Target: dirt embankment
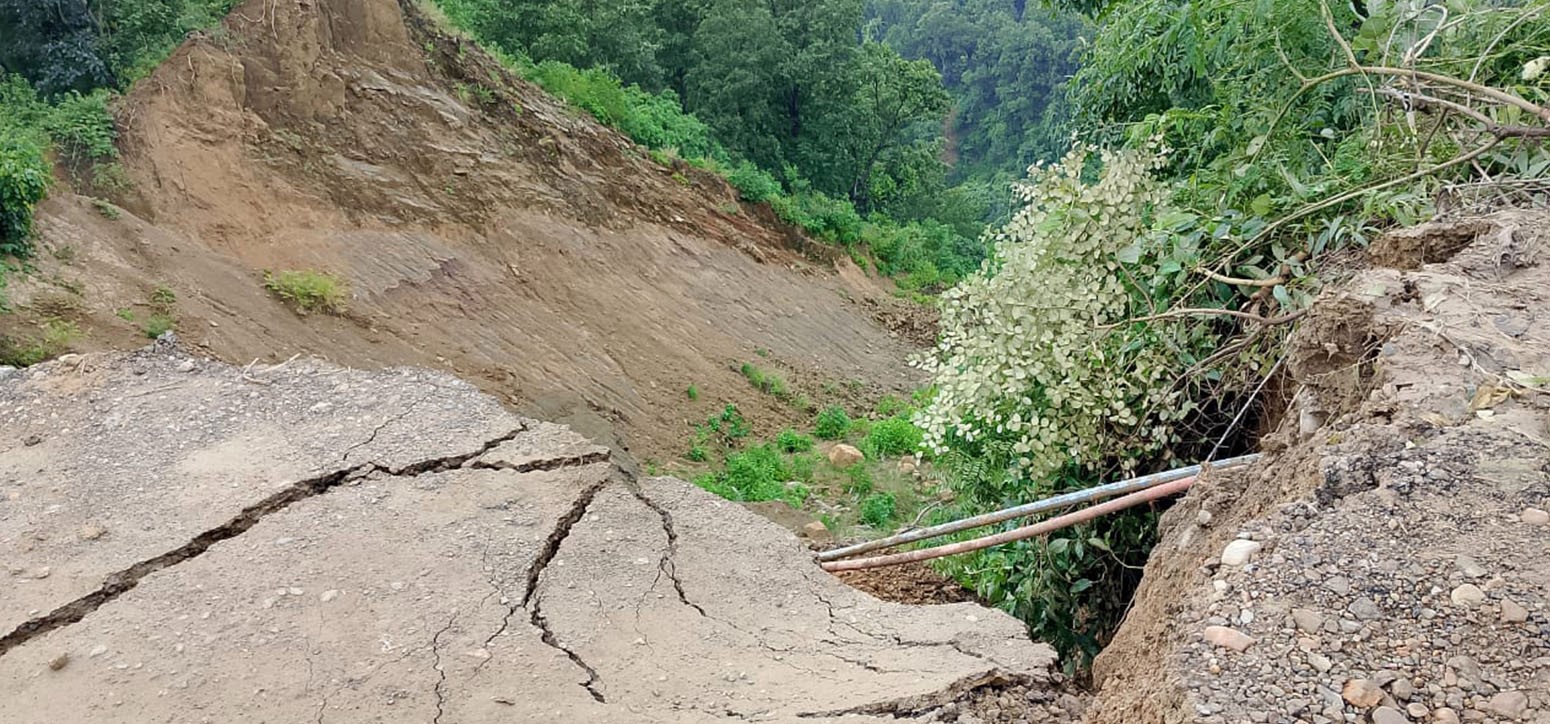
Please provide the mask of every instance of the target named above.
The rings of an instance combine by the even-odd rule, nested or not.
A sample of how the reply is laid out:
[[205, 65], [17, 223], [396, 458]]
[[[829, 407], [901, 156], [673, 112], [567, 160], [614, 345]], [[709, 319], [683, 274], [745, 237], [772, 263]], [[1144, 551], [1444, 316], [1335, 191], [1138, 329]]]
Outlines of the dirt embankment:
[[1299, 391], [1284, 428], [1263, 443], [1268, 459], [1243, 474], [1211, 476], [1163, 517], [1162, 534], [1130, 615], [1095, 667], [1099, 687], [1090, 722], [1367, 722], [1550, 721], [1550, 515], [1550, 334], [1550, 217], [1507, 211], [1487, 219], [1425, 226], [1387, 236], [1372, 249], [1373, 268], [1320, 299], [1292, 338], [1290, 366]]
[[[185, 341], [237, 365], [309, 352], [355, 366], [411, 364], [451, 371], [531, 413], [576, 423], [596, 437], [619, 425], [644, 456], [680, 453], [688, 417], [702, 419], [729, 400], [766, 428], [794, 414], [785, 405], [751, 390], [732, 370], [762, 348], [811, 381], [906, 387], [908, 344], [876, 321], [862, 302], [879, 294], [868, 279], [839, 276], [792, 251], [794, 236], [759, 209], [740, 205], [724, 181], [686, 167], [673, 171], [652, 162], [630, 141], [509, 74], [469, 43], [441, 34], [410, 0], [251, 1], [239, 6], [221, 30], [194, 38], [132, 92], [119, 109], [129, 189], [111, 194], [115, 208], [60, 190], [42, 207], [40, 273], [7, 291], [22, 314], [0, 318], [0, 333], [23, 334], [46, 316], [73, 318], [88, 332], [81, 349], [138, 346], [153, 290], [163, 284], [177, 295], [178, 330]], [[262, 291], [262, 271], [311, 268], [343, 276], [353, 291], [347, 315], [299, 317]], [[690, 384], [702, 393], [697, 404], [684, 400]]]

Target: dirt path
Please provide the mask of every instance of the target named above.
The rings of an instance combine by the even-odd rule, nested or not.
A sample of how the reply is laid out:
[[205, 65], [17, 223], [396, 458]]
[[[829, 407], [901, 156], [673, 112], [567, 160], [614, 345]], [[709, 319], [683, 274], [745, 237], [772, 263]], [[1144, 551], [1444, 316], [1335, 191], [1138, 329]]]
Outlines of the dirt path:
[[1391, 235], [1372, 249], [1376, 267], [1321, 298], [1293, 338], [1291, 366], [1302, 391], [1284, 429], [1264, 444], [1271, 457], [1245, 474], [1210, 478], [1167, 514], [1133, 612], [1096, 667], [1101, 686], [1090, 722], [1550, 722], [1550, 515], [1550, 322], [1550, 217], [1506, 211], [1487, 220], [1428, 226]]
[[993, 699], [1008, 686], [1043, 692], [1054, 653], [1027, 640], [1018, 621], [970, 603], [919, 607], [879, 602], [820, 571], [793, 535], [741, 508], [672, 478], [634, 480], [611, 465], [609, 452], [559, 426], [513, 416], [494, 400], [444, 374], [417, 370], [355, 371], [307, 360], [247, 371], [190, 357], [164, 346], [131, 354], [73, 357], [7, 376], [0, 388], [0, 722], [480, 721], [866, 721], [941, 714], [965, 699]]

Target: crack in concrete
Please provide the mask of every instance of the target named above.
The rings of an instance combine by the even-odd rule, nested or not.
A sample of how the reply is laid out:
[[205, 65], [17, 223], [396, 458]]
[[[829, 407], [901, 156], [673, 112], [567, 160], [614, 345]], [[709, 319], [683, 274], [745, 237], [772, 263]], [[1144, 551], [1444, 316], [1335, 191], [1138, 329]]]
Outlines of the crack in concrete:
[[589, 453], [538, 460], [520, 464], [505, 462], [491, 462], [480, 460], [474, 460], [467, 467], [472, 469], [493, 470], [503, 470], [524, 473], [555, 470], [572, 467], [580, 467], [609, 461], [610, 456], [607, 450]]
[[627, 486], [635, 498], [658, 515], [668, 542], [659, 560], [657, 581], [653, 581], [653, 588], [662, 575], [666, 575], [672, 583], [680, 602], [696, 611], [703, 617], [708, 617], [706, 611], [688, 598], [682, 581], [677, 574], [675, 560], [678, 549], [678, 535], [670, 512], [647, 495], [640, 487], [637, 479], [625, 471]]
[[236, 517], [222, 525], [201, 533], [183, 545], [154, 557], [137, 562], [127, 568], [107, 575], [102, 585], [95, 590], [57, 608], [41, 617], [28, 620], [0, 638], [0, 656], [40, 636], [80, 621], [91, 613], [136, 587], [145, 577], [202, 555], [216, 544], [244, 534], [270, 515], [280, 512], [301, 501], [324, 494], [334, 488], [368, 475], [379, 473], [394, 477], [411, 477], [459, 468], [521, 434], [525, 425], [485, 443], [473, 452], [425, 460], [395, 468], [373, 462], [364, 463], [292, 483], [275, 493], [243, 509]]
[[896, 719], [917, 719], [936, 712], [946, 705], [961, 700], [978, 691], [988, 688], [1001, 688], [1032, 683], [1030, 678], [1008, 673], [998, 668], [962, 678], [935, 692], [874, 702], [844, 709], [815, 712], [799, 712], [795, 715], [800, 718], [830, 719], [853, 715], [885, 716]]
[[432, 637], [431, 645], [434, 667], [438, 674], [438, 680], [433, 690], [436, 698], [436, 712], [431, 724], [439, 724], [445, 713], [446, 695], [445, 688], [447, 677], [442, 662], [440, 649], [442, 636], [448, 632], [455, 624], [457, 616], [454, 612], [447, 624]]

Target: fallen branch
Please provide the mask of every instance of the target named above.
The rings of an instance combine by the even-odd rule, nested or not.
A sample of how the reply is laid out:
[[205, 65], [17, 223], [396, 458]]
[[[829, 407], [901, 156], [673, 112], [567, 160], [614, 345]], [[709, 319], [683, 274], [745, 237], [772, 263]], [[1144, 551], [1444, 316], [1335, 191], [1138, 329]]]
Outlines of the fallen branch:
[[831, 572], [865, 569], [903, 564], [965, 553], [1040, 536], [1102, 516], [1161, 498], [1185, 492], [1196, 482], [1196, 477], [1193, 476], [1149, 488], [1068, 514], [1002, 533], [947, 545], [895, 554], [852, 560], [826, 562], [821, 564], [823, 570]]
[[1110, 329], [1130, 324], [1174, 318], [1194, 316], [1229, 316], [1269, 326], [1285, 324], [1299, 319], [1307, 313], [1306, 309], [1299, 310], [1277, 317], [1266, 317], [1248, 312], [1230, 309], [1200, 308], [1180, 308], [1158, 314], [1128, 319], [1121, 322], [1100, 326], [1099, 329]]

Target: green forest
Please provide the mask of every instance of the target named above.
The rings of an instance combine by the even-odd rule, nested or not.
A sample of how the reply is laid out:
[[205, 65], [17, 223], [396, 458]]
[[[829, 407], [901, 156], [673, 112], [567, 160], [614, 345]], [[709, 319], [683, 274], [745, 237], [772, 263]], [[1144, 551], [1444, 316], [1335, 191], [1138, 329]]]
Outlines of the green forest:
[[[1387, 228], [1545, 193], [1550, 130], [1550, 26], [1544, 2], [1423, 0], [1368, 4], [1321, 0], [820, 0], [435, 0], [436, 12], [519, 74], [636, 140], [661, 162], [683, 161], [721, 174], [743, 195], [897, 282], [900, 294], [941, 309], [940, 343], [918, 361], [934, 382], [886, 414], [888, 439], [903, 439], [944, 472], [957, 497], [933, 515], [946, 519], [1245, 449], [1258, 416], [1262, 383], [1278, 374], [1289, 325], [1354, 251]], [[225, 0], [0, 0], [0, 252], [22, 259], [30, 252], [31, 210], [50, 185], [48, 152], [94, 184], [114, 184], [112, 96], [129, 88], [191, 31], [212, 27], [232, 3]], [[947, 562], [945, 569], [1080, 662], [1097, 652], [1122, 616], [1155, 534], [1155, 513], [1118, 516]], [[752, 481], [784, 474], [781, 455], [812, 444], [793, 431], [788, 442], [740, 452], [725, 420], [705, 428], [726, 439], [728, 468]], [[753, 487], [728, 472], [705, 483], [732, 498]]]

